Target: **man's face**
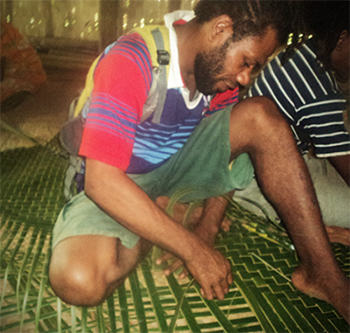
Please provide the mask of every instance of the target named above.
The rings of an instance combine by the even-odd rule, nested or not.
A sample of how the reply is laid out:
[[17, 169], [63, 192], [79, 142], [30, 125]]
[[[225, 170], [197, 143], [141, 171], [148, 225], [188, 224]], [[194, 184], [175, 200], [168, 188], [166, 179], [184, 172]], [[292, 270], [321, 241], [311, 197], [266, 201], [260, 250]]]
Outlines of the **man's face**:
[[239, 84], [245, 87], [250, 81], [250, 76], [253, 70], [260, 70], [278, 46], [276, 38], [276, 32], [273, 28], [268, 28], [266, 34], [263, 36], [248, 37], [238, 42], [225, 42], [222, 46], [197, 54], [195, 59], [194, 68], [194, 72], [197, 88], [203, 95], [211, 95], [224, 92], [229, 89], [234, 90]]

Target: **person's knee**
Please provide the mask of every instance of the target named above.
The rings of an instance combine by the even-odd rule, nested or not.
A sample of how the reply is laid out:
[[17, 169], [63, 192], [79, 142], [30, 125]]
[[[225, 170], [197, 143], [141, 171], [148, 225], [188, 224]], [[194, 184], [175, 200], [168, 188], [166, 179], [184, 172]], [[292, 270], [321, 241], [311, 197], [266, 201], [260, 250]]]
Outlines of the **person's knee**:
[[81, 260], [76, 260], [68, 258], [63, 258], [59, 254], [54, 252], [51, 261], [49, 271], [49, 277], [51, 286], [57, 296], [67, 303], [72, 305], [81, 306], [94, 306], [99, 305], [108, 297], [111, 292], [123, 282], [123, 278], [118, 275], [118, 267], [115, 265], [110, 265], [106, 267]]
[[268, 145], [277, 144], [280, 139], [283, 138], [289, 140], [292, 145], [294, 143], [294, 139], [290, 127], [280, 112], [276, 104], [271, 100], [265, 97], [252, 97], [244, 100], [237, 104], [231, 111], [230, 126], [230, 136], [232, 147], [243, 147], [249, 151], [249, 147], [258, 145]]
[[249, 123], [249, 128], [253, 128], [258, 131], [266, 131], [271, 130], [275, 131], [277, 129], [275, 128], [290, 129], [287, 123], [283, 117], [277, 106], [273, 101], [266, 97], [260, 96], [262, 97], [254, 97], [245, 99], [241, 103], [241, 113], [248, 125]]
[[70, 265], [66, 267], [58, 267], [51, 263], [49, 271], [49, 277], [51, 286], [57, 296], [67, 303], [72, 305], [81, 306], [94, 306], [102, 303], [106, 291], [106, 287], [101, 278], [94, 268], [89, 267], [85, 267], [82, 265]]

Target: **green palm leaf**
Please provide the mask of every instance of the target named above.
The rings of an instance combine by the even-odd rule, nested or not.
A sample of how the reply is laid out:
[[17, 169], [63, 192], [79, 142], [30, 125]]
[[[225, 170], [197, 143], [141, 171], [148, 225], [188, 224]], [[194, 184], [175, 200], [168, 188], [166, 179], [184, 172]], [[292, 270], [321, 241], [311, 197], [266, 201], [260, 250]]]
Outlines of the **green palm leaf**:
[[[53, 224], [65, 200], [61, 191], [67, 161], [52, 144], [45, 146], [2, 152], [1, 157], [2, 191], [1, 196], [1, 256], [0, 267], [1, 303], [0, 308], [1, 332], [100, 332], [289, 332], [349, 332], [349, 327], [334, 309], [326, 303], [309, 297], [295, 290], [289, 281], [297, 260], [291, 242], [282, 227], [274, 225], [266, 219], [255, 216], [231, 200], [226, 216], [233, 222], [228, 233], [220, 232], [216, 246], [232, 263], [235, 281], [225, 299], [221, 301], [207, 301], [201, 297], [198, 284], [191, 285], [189, 281], [178, 280], [172, 275], [166, 278], [152, 268], [152, 259], [150, 255], [115, 293], [99, 307], [89, 309], [71, 306], [61, 301], [54, 295], [48, 280], [48, 269], [50, 254], [50, 237]], [[350, 275], [349, 248], [339, 245], [332, 245], [337, 258], [345, 272]], [[169, 209], [186, 194], [195, 189], [190, 189], [176, 194], [172, 197]], [[192, 211], [200, 202], [190, 203], [185, 222]]]

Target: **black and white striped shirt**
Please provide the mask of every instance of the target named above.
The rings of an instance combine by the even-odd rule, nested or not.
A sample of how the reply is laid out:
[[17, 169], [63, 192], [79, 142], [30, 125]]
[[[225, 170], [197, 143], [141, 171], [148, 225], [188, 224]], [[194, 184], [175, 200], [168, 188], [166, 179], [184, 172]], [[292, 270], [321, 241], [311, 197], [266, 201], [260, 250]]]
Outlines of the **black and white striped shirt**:
[[324, 158], [349, 154], [350, 148], [349, 133], [345, 130], [343, 116], [343, 112], [346, 108], [346, 101], [339, 89], [332, 73], [326, 71], [317, 59], [310, 41], [307, 41], [282, 67], [281, 62], [282, 52], [268, 64], [256, 79], [248, 92], [248, 97], [257, 96], [265, 96], [273, 99], [292, 128], [301, 154], [307, 153], [312, 143], [317, 157]]

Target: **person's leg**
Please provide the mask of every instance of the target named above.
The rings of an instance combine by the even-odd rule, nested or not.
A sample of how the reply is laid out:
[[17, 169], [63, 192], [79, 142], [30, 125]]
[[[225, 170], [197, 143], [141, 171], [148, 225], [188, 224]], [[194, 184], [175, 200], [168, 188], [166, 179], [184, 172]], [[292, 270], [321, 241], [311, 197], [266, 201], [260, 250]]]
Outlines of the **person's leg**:
[[[52, 244], [53, 252], [50, 267], [50, 280], [54, 290], [63, 300], [71, 304], [88, 306], [98, 304], [111, 294], [147, 253], [150, 245], [120, 225], [101, 210], [82, 192], [71, 200], [63, 209], [55, 225]], [[237, 184], [233, 182], [228, 165], [230, 155], [229, 130], [230, 107], [227, 110], [204, 120], [182, 149], [176, 154], [162, 167], [147, 174], [139, 175], [129, 175], [153, 200], [162, 195], [172, 195], [177, 192], [193, 188], [189, 194], [192, 199], [205, 198], [216, 193], [217, 183], [221, 184], [219, 193], [224, 194]], [[218, 139], [208, 144], [210, 136], [218, 134]], [[161, 208], [165, 209], [167, 204], [157, 201]], [[240, 176], [238, 184], [242, 183], [246, 177]], [[253, 169], [250, 163], [251, 175], [247, 178], [252, 178]], [[238, 163], [246, 172], [248, 168]], [[215, 175], [210, 171], [215, 170]]]
[[[341, 177], [327, 160], [314, 158], [306, 155], [304, 159], [308, 168], [314, 187], [328, 235], [330, 241], [339, 243], [350, 246], [350, 209], [349, 205], [350, 199], [350, 189]], [[265, 217], [265, 211], [271, 220], [281, 222], [275, 210], [267, 200], [261, 191], [255, 179], [254, 179], [247, 189], [239, 191], [235, 191], [234, 198], [240, 205], [259, 216]], [[244, 197], [259, 205], [259, 207], [250, 202], [244, 200]], [[261, 206], [264, 210], [264, 212], [260, 208]]]
[[331, 242], [343, 244], [350, 247], [350, 194], [350, 189], [344, 180], [329, 162], [329, 160], [314, 158], [308, 155], [305, 155], [304, 159], [309, 170], [311, 177], [314, 186], [324, 222], [326, 226], [326, 231]]
[[147, 254], [150, 248], [150, 244], [141, 239], [131, 250], [123, 246], [120, 239], [106, 236], [96, 235], [83, 235], [66, 238], [62, 241], [54, 248], [50, 264], [49, 276], [51, 285], [57, 296], [67, 303], [79, 306], [95, 306], [100, 304], [114, 292], [116, 288], [122, 284], [127, 276], [134, 270], [137, 265]]
[[50, 282], [55, 292], [61, 299], [70, 304], [82, 306], [90, 306], [101, 304], [124, 280], [127, 276], [146, 255], [151, 245], [126, 229], [103, 212], [82, 192], [71, 200], [62, 210], [54, 227], [52, 245], [53, 250], [50, 263], [49, 272]]
[[264, 217], [267, 215], [272, 220], [280, 224], [280, 219], [275, 210], [267, 200], [261, 191], [257, 182], [254, 178], [249, 186], [249, 187], [243, 190], [236, 190], [234, 194], [233, 199], [238, 202], [241, 206], [255, 214], [259, 216]]
[[254, 174], [254, 168], [247, 154], [243, 154], [236, 159], [231, 167], [229, 166], [231, 151], [229, 139], [230, 126], [229, 125], [232, 106], [219, 111], [215, 114], [202, 120], [191, 135], [183, 147], [175, 154], [163, 165], [159, 168], [145, 175], [128, 175], [132, 180], [147, 193], [152, 200], [156, 200], [159, 197], [164, 196], [171, 197], [175, 196], [177, 201], [186, 202], [190, 202], [224, 195], [237, 188], [243, 188], [247, 186], [253, 178]]
[[350, 188], [339, 174], [327, 159], [322, 159], [314, 158], [308, 155], [304, 156], [304, 158], [309, 170], [319, 203], [324, 223], [328, 226], [335, 226], [345, 228], [350, 228]]
[[248, 153], [254, 165], [259, 185], [263, 192], [282, 219], [295, 246], [300, 262], [293, 274], [292, 281], [295, 287], [307, 294], [327, 301], [335, 307], [349, 323], [349, 281], [338, 265], [332, 251], [323, 222], [311, 179], [305, 163], [298, 151], [292, 134], [288, 125], [280, 114], [274, 103], [267, 99], [261, 97], [248, 99], [238, 104], [232, 109], [230, 124], [230, 139], [233, 158], [244, 152]]

